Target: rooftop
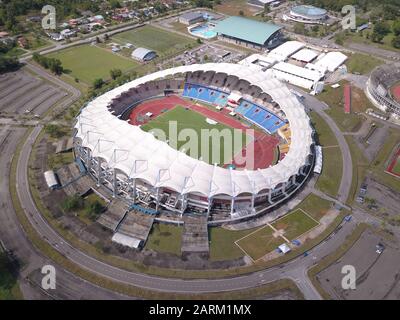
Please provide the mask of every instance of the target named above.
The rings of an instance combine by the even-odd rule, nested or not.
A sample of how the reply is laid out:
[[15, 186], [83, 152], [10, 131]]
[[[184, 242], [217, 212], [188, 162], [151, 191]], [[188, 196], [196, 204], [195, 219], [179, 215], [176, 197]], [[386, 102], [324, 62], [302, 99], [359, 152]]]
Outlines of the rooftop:
[[282, 27], [269, 23], [260, 22], [258, 21], [246, 18], [233, 16], [225, 19], [218, 23], [214, 31], [221, 34], [255, 43], [262, 45], [275, 33], [281, 29]]

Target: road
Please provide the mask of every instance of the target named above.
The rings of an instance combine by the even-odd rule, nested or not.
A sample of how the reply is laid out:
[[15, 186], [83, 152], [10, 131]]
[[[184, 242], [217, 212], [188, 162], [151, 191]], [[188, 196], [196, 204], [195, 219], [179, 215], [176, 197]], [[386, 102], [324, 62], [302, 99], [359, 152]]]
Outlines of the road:
[[39, 270], [45, 265], [49, 264], [54, 265], [52, 261], [43, 256], [32, 244], [28, 238], [19, 222], [14, 209], [9, 190], [9, 177], [11, 161], [16, 150], [16, 147], [26, 131], [26, 128], [16, 127], [5, 127], [0, 132], [0, 175], [3, 179], [0, 179], [0, 239], [7, 249], [13, 252], [14, 255], [22, 265], [20, 272], [20, 287], [25, 299], [122, 299], [127, 299], [127, 297], [96, 286], [81, 279], [65, 271], [60, 267], [56, 266], [57, 272], [57, 289], [49, 294], [37, 288], [41, 281], [29, 280], [34, 274], [40, 274]]

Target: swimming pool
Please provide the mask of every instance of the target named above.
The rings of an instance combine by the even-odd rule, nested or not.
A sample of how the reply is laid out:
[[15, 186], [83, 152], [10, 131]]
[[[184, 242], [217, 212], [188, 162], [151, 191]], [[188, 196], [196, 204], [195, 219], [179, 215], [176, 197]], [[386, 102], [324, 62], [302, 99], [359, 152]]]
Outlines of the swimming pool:
[[211, 25], [207, 23], [205, 24], [201, 24], [193, 27], [188, 30], [189, 32], [190, 33], [198, 37], [209, 39], [213, 38], [218, 35], [217, 34], [214, 30], [214, 26]]

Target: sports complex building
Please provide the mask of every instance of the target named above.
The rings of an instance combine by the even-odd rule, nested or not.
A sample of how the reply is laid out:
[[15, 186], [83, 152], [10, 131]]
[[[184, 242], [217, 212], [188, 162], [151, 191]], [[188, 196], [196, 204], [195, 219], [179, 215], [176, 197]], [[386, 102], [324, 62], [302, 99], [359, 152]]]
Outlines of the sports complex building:
[[275, 47], [282, 42], [283, 35], [281, 31], [282, 27], [271, 23], [266, 23], [242, 17], [232, 16], [218, 22], [214, 30], [217, 34], [219, 39], [232, 43], [255, 49], [259, 49], [261, 50]]
[[[152, 209], [154, 214], [167, 212], [178, 222], [184, 213], [197, 213], [205, 216], [214, 223], [245, 219], [268, 211], [294, 195], [307, 179], [314, 166], [314, 151], [313, 130], [303, 106], [284, 84], [274, 78], [271, 72], [257, 72], [253, 69], [242, 65], [223, 63], [217, 64], [206, 64], [182, 66], [153, 73], [127, 83], [96, 98], [85, 106], [77, 118], [74, 133], [74, 147], [77, 161], [84, 165], [97, 184], [106, 187], [112, 195], [134, 205]], [[169, 141], [160, 140], [147, 130], [149, 126], [165, 125], [163, 119], [182, 119], [186, 126], [198, 127], [218, 125], [228, 128], [248, 129], [253, 127], [251, 143], [239, 151], [239, 155], [248, 152], [250, 147], [254, 148], [254, 163], [250, 166], [235, 165], [235, 155], [229, 162], [214, 163], [187, 155], [184, 149], [173, 147]], [[274, 161], [273, 150], [278, 145], [279, 155]]]
[[290, 20], [303, 23], [312, 24], [321, 24], [325, 23], [328, 17], [327, 12], [325, 9], [320, 8], [309, 5], [299, 5], [291, 8], [289, 12], [283, 16], [283, 20]]
[[378, 67], [372, 72], [368, 80], [367, 85], [367, 94], [371, 101], [380, 109], [386, 112], [391, 113], [396, 117], [400, 117], [400, 65], [398, 64], [387, 64]]

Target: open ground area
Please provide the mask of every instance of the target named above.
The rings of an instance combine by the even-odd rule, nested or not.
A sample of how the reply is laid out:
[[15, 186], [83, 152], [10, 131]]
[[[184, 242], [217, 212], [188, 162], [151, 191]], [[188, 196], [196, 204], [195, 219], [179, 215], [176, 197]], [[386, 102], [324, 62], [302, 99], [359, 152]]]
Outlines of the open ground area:
[[236, 244], [249, 256], [255, 261], [261, 258], [270, 252], [276, 249], [281, 244], [285, 243], [285, 241], [280, 235], [275, 233], [275, 231], [269, 226], [267, 225], [255, 231], [236, 241]]
[[304, 211], [302, 209], [298, 209], [294, 211], [277, 220], [272, 223], [272, 227], [279, 231], [279, 233], [289, 240], [294, 240], [298, 237], [317, 226], [318, 222]]
[[[397, 261], [400, 259], [400, 252], [398, 246], [387, 242], [379, 236], [370, 230], [366, 230], [359, 239], [344, 256], [321, 272], [319, 273], [317, 277], [322, 286], [332, 298], [337, 299], [355, 300], [368, 299], [398, 299], [400, 293], [399, 276], [399, 269]], [[355, 267], [356, 271], [356, 290], [344, 290], [340, 287], [343, 276], [341, 270], [344, 265], [351, 265]], [[376, 252], [378, 244], [383, 244], [385, 248], [381, 254]]]
[[50, 57], [59, 59], [67, 73], [72, 77], [91, 85], [95, 79], [99, 78], [106, 79], [110, 79], [110, 70], [115, 69], [119, 69], [124, 72], [134, 68], [139, 64], [132, 59], [123, 57], [112, 53], [106, 50], [93, 45], [82, 45], [63, 50], [56, 53], [49, 54], [48, 56]]
[[130, 43], [137, 47], [142, 47], [156, 51], [159, 57], [169, 56], [188, 48], [188, 46], [193, 46], [196, 44], [195, 40], [172, 32], [169, 32], [159, 28], [151, 26], [145, 26], [118, 34], [111, 39], [122, 44]]

